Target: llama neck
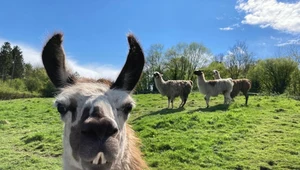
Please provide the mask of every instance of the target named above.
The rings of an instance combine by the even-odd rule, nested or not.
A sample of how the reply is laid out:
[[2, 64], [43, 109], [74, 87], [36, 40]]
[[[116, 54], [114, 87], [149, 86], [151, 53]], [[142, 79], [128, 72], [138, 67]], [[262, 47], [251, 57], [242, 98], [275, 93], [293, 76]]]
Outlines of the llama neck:
[[165, 92], [164, 87], [166, 86], [164, 86], [166, 83], [161, 76], [159, 79], [155, 79], [155, 83], [156, 87], [161, 94], [163, 95], [164, 90]]
[[207, 82], [203, 73], [201, 76], [198, 76], [198, 82]]
[[207, 88], [204, 86], [206, 86], [206, 82], [207, 82], [205, 78], [204, 74], [201, 75], [196, 77], [198, 78], [197, 84], [200, 91], [201, 92], [203, 92], [203, 89]]

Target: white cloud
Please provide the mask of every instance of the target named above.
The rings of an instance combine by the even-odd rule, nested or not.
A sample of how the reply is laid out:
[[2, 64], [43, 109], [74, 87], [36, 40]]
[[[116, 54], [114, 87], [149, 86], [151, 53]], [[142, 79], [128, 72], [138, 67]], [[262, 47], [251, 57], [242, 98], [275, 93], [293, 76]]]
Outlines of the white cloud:
[[235, 29], [231, 27], [225, 27], [223, 28], [219, 28], [220, 30], [225, 31], [229, 31]]
[[280, 46], [278, 47], [289, 45], [300, 45], [300, 36], [296, 36], [284, 37], [285, 38], [281, 37], [278, 37], [270, 36], [270, 39], [274, 41], [275, 41], [275, 46]]
[[240, 24], [238, 23], [234, 23], [236, 24], [233, 24], [230, 26], [222, 28], [218, 28], [223, 31], [227, 31], [234, 30], [236, 28], [240, 27]]
[[276, 0], [238, 0], [237, 4], [235, 7], [237, 10], [245, 12], [245, 16], [242, 22], [243, 24], [258, 25], [262, 28], [270, 27], [274, 29], [290, 33], [296, 34], [300, 33], [300, 1], [292, 3], [279, 2]]
[[292, 39], [288, 40], [285, 42], [280, 43], [276, 44], [276, 46], [280, 46], [293, 45], [300, 45], [300, 39]]
[[101, 78], [106, 78], [110, 80], [115, 80], [117, 77], [121, 69], [116, 69], [109, 65], [99, 65], [91, 64], [83, 65], [79, 65], [78, 62], [69, 58], [67, 58], [67, 63], [69, 67], [70, 68], [71, 68], [73, 72], [78, 72], [80, 76], [85, 77], [96, 79]]
[[218, 17], [216, 17], [216, 20], [223, 20], [225, 18], [222, 16]]
[[270, 39], [280, 41], [282, 41], [282, 38], [274, 37], [275, 36], [270, 36]]
[[232, 27], [240, 27], [240, 24], [238, 23], [234, 24], [233, 23]]
[[[102, 78], [106, 78], [111, 80], [115, 80], [117, 77], [121, 69], [115, 68], [113, 66], [109, 65], [101, 65], [93, 63], [84, 65], [79, 65], [77, 61], [73, 59], [69, 56], [68, 55], [66, 60], [69, 68], [73, 70], [71, 71], [78, 72], [80, 76], [84, 77], [97, 79], [101, 77]], [[18, 43], [3, 39], [0, 38], [0, 45], [3, 45], [5, 41], [6, 42], [10, 42], [12, 47], [13, 46], [18, 45], [21, 49], [23, 53], [24, 62], [32, 64], [35, 67], [41, 67], [43, 66], [41, 58], [41, 50], [39, 50], [24, 43]]]

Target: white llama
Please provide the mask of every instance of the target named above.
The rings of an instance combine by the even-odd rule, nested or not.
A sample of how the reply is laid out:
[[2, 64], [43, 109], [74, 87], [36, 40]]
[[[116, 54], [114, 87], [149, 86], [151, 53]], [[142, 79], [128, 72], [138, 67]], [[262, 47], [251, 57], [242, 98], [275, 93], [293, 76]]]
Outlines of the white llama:
[[205, 95], [205, 98], [204, 98], [206, 102], [207, 108], [209, 107], [209, 101], [211, 96], [218, 96], [219, 94], [223, 94], [224, 96], [224, 104], [229, 104], [231, 100], [230, 94], [233, 88], [233, 84], [234, 84], [231, 78], [226, 79], [210, 80], [206, 80], [205, 77], [204, 72], [200, 70], [196, 71], [194, 71], [194, 74], [197, 75], [199, 92]]
[[130, 48], [126, 62], [123, 68], [115, 82], [111, 82], [103, 79], [95, 80], [77, 77], [70, 73], [65, 64], [65, 56], [62, 44], [63, 35], [59, 33], [54, 35], [49, 39], [44, 48], [42, 54], [42, 58], [44, 66], [49, 77], [52, 82], [59, 90], [55, 103], [64, 123], [63, 148], [64, 146], [63, 159], [63, 169], [68, 170], [134, 170], [149, 169], [143, 159], [139, 146], [140, 143], [133, 130], [126, 122], [130, 112], [135, 105], [135, 103], [130, 95], [139, 80], [145, 61], [143, 52], [138, 42], [132, 34], [127, 35]]

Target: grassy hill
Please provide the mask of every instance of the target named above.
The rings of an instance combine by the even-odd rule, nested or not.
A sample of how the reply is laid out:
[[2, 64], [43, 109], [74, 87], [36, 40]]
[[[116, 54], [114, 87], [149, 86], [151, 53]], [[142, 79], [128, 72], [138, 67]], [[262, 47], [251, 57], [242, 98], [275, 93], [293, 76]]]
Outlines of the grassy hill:
[[[227, 169], [234, 169], [238, 170], [247, 169], [300, 169], [300, 102], [283, 96], [250, 96], [249, 106], [243, 106], [244, 99], [241, 95], [228, 108], [222, 105], [223, 100], [221, 96], [212, 99], [210, 103], [211, 107], [206, 110], [203, 96], [196, 92], [191, 94], [184, 109], [178, 109], [179, 99], [175, 102], [176, 109], [167, 109], [167, 99], [157, 94], [134, 95], [137, 105], [132, 114], [129, 121], [143, 142], [142, 150], [151, 169], [171, 170]], [[37, 98], [6, 101], [0, 101], [0, 135], [1, 139], [0, 152], [0, 170], [10, 170], [55, 169], [62, 169], [61, 155], [62, 151], [62, 130], [63, 126], [56, 109], [52, 107], [53, 99], [46, 99]]]

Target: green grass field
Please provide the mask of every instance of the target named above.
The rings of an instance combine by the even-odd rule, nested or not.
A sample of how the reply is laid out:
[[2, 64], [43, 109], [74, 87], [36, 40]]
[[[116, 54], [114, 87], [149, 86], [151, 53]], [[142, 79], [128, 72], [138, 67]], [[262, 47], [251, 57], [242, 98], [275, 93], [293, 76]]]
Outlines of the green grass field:
[[[157, 94], [134, 95], [138, 106], [133, 110], [129, 121], [141, 139], [143, 144], [141, 148], [150, 167], [155, 170], [173, 170], [226, 169], [240, 170], [245, 169], [259, 169], [263, 170], [272, 169], [300, 169], [300, 102], [283, 96], [250, 96], [248, 106], [244, 106], [244, 97], [239, 96], [228, 108], [222, 104], [223, 100], [221, 96], [211, 99], [210, 108], [206, 109], [203, 96], [195, 91], [190, 96], [184, 109], [178, 109], [179, 97], [175, 102], [176, 109], [167, 109], [167, 98]], [[63, 125], [57, 112], [52, 106], [53, 99], [46, 99], [37, 98], [17, 100], [0, 101], [0, 134], [1, 138], [0, 153], [0, 170], [19, 170], [62, 169], [62, 131]]]

